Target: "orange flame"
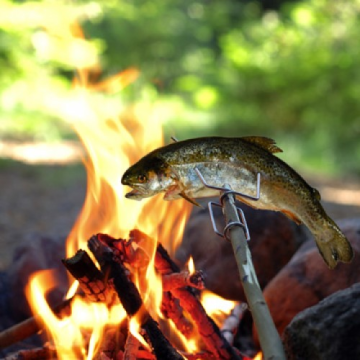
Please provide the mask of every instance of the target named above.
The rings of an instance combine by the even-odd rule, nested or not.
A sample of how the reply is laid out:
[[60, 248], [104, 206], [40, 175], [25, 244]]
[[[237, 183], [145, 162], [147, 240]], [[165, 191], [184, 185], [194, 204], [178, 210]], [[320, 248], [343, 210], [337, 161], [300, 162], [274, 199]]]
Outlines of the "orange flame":
[[262, 360], [263, 359], [262, 352], [258, 352], [254, 358], [252, 359], [255, 360]]
[[206, 290], [201, 293], [201, 301], [208, 315], [216, 322], [218, 326], [221, 326], [226, 317], [230, 314], [232, 309], [235, 307], [236, 303], [235, 301], [227, 300], [212, 292], [208, 290]]
[[[109, 95], [122, 89], [137, 78], [139, 74], [137, 69], [128, 69], [106, 80], [96, 83], [91, 80], [91, 70], [99, 70], [99, 64], [87, 64], [83, 67], [79, 67], [72, 88], [67, 97], [58, 103], [60, 114], [70, 122], [77, 133], [87, 153], [83, 160], [87, 173], [87, 193], [82, 210], [67, 240], [67, 256], [73, 256], [79, 248], [87, 249], [87, 240], [95, 233], [106, 233], [116, 237], [126, 238], [131, 229], [137, 228], [154, 238], [154, 243], [146, 245], [150, 264], [143, 272], [144, 278], [136, 280], [143, 299], [144, 305], [152, 316], [161, 314], [160, 308], [162, 291], [161, 282], [155, 270], [153, 261], [158, 240], [172, 253], [180, 240], [191, 206], [184, 201], [166, 202], [159, 196], [138, 202], [124, 198], [125, 190], [120, 181], [123, 174], [130, 165], [153, 149], [163, 145], [162, 125], [151, 105], [141, 102], [129, 107], [122, 106], [119, 98], [116, 104]], [[104, 328], [108, 324], [121, 322], [126, 315], [121, 305], [108, 309], [105, 304], [90, 303], [76, 298], [72, 303], [71, 316], [60, 319], [54, 315], [45, 300], [45, 293], [55, 285], [48, 273], [38, 273], [31, 279], [27, 293], [33, 312], [46, 317], [46, 326], [55, 344], [59, 358], [92, 358], [97, 351]], [[80, 39], [85, 43], [81, 28], [70, 21], [70, 30], [65, 32], [64, 41], [72, 36], [72, 41]], [[74, 283], [66, 296], [70, 297], [77, 291]], [[136, 337], [136, 321], [130, 327]], [[84, 339], [84, 330], [88, 333], [87, 345]], [[56, 27], [56, 34], [60, 37], [61, 31]]]

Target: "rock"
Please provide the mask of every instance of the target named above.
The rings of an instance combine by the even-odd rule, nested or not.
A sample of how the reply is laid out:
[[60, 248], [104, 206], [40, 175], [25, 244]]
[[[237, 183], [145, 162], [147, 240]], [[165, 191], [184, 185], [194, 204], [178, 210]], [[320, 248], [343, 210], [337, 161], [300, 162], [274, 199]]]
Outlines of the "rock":
[[19, 246], [15, 249], [11, 266], [8, 271], [9, 287], [10, 299], [16, 299], [16, 301], [10, 301], [9, 307], [15, 320], [19, 321], [32, 315], [25, 294], [25, 288], [28, 284], [31, 275], [39, 270], [54, 269], [56, 274], [57, 286], [50, 293], [47, 299], [51, 305], [55, 305], [61, 301], [67, 289], [67, 278], [66, 271], [60, 260], [65, 257], [65, 249], [64, 238], [47, 238], [34, 235], [29, 237], [28, 241]]
[[298, 314], [287, 327], [284, 332], [284, 345], [288, 360], [307, 360], [311, 359], [324, 360], [332, 359], [333, 360], [360, 359], [360, 282], [350, 288], [337, 292], [320, 302], [316, 305], [305, 310]]
[[274, 277], [264, 290], [264, 295], [277, 328], [280, 334], [294, 317], [298, 313], [307, 308], [316, 304], [321, 300], [338, 291], [349, 287], [355, 283], [360, 282], [360, 218], [342, 220], [337, 223], [352, 244], [355, 254], [353, 261], [349, 264], [339, 263], [335, 269], [331, 270], [327, 267], [319, 253], [313, 240], [305, 243], [296, 253], [289, 263]]
[[[225, 298], [244, 301], [245, 299], [236, 264], [231, 244], [214, 233], [209, 216], [208, 209], [194, 209], [186, 226], [182, 242], [176, 252], [175, 258], [181, 268], [192, 255], [197, 270], [204, 270], [206, 287], [210, 290]], [[308, 237], [308, 232], [304, 227], [300, 227], [280, 213], [256, 210], [243, 204], [238, 204], [243, 210], [249, 227], [251, 238], [249, 245], [260, 285], [264, 287], [290, 259], [299, 247]], [[220, 208], [214, 208], [217, 225], [219, 230], [224, 228], [224, 217]]]

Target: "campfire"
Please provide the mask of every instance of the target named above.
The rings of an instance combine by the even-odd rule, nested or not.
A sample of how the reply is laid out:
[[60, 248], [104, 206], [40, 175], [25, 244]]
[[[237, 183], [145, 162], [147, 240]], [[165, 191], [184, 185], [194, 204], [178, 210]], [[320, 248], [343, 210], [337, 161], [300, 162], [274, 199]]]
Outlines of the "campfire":
[[[186, 201], [166, 202], [160, 197], [141, 202], [125, 200], [125, 189], [120, 183], [121, 176], [130, 164], [154, 148], [163, 145], [162, 125], [149, 104], [137, 104], [130, 108], [112, 109], [100, 94], [117, 92], [135, 80], [138, 75], [137, 69], [128, 69], [104, 81], [97, 83], [91, 82], [91, 68], [78, 68], [70, 98], [61, 108], [68, 121], [72, 123], [87, 153], [83, 160], [87, 173], [87, 193], [82, 211], [67, 239], [66, 248], [66, 258], [62, 260], [69, 274], [69, 288], [62, 303], [55, 307], [50, 306], [47, 300], [47, 293], [57, 285], [53, 270], [45, 270], [32, 275], [26, 292], [34, 317], [2, 334], [2, 345], [19, 340], [39, 330], [46, 331], [48, 342], [42, 347], [21, 352], [24, 356], [65, 359], [237, 359], [244, 358], [231, 344], [237, 323], [224, 321], [231, 311], [238, 309], [235, 319], [239, 319], [242, 313], [234, 302], [223, 299], [206, 291], [203, 295], [211, 305], [207, 311], [198, 294], [205, 287], [203, 274], [200, 269], [180, 270], [171, 257], [179, 243], [191, 206]], [[73, 37], [82, 37], [81, 28], [74, 26]], [[224, 335], [220, 330], [220, 326], [224, 326]], [[211, 318], [214, 312], [216, 321]]]
[[[94, 82], [93, 71], [99, 72], [99, 63], [78, 67], [69, 96], [58, 100], [59, 113], [73, 126], [81, 141], [86, 153], [83, 160], [87, 173], [87, 190], [83, 208], [66, 242], [66, 255], [61, 261], [68, 274], [68, 285], [61, 302], [55, 306], [48, 301], [48, 293], [58, 286], [55, 270], [43, 270], [32, 275], [26, 290], [26, 295], [34, 317], [0, 333], [0, 346], [4, 347], [38, 332], [43, 336], [43, 346], [36, 348], [20, 350], [13, 358], [130, 360], [141, 359], [261, 359], [262, 353], [249, 352], [246, 356], [236, 346], [235, 336], [246, 308], [243, 303], [227, 300], [206, 290], [206, 280], [201, 268], [195, 269], [191, 260], [185, 268], [180, 268], [174, 257], [183, 235], [184, 228], [192, 206], [184, 200], [165, 202], [161, 195], [141, 202], [125, 199], [126, 190], [119, 181], [126, 169], [138, 159], [152, 150], [163, 145], [163, 135], [160, 117], [152, 104], [140, 102], [130, 107], [121, 104], [120, 100], [105, 96], [117, 93], [136, 80], [139, 74], [137, 69], [128, 69], [102, 81]], [[74, 22], [66, 32], [57, 36], [85, 41], [80, 27]], [[298, 248], [291, 248], [280, 266], [284, 265]], [[286, 300], [278, 301], [276, 288], [276, 304], [285, 304]]]

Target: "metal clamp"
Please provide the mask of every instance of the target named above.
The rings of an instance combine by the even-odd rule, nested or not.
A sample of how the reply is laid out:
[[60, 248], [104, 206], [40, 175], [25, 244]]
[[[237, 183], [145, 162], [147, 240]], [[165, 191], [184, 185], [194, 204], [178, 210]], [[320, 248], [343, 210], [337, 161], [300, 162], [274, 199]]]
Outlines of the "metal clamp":
[[219, 231], [216, 224], [215, 217], [213, 211], [213, 206], [216, 206], [222, 208], [222, 205], [218, 203], [212, 202], [208, 202], [208, 206], [210, 217], [214, 232], [219, 236], [222, 237], [227, 240], [230, 241], [229, 232], [230, 231], [232, 227], [237, 226], [241, 227], [244, 231], [246, 240], [249, 241], [250, 239], [250, 235], [247, 223], [243, 212], [241, 208], [237, 207], [236, 208], [236, 209], [241, 220], [242, 221], [234, 221], [227, 223], [222, 232]]
[[216, 225], [213, 209], [213, 205], [222, 208], [223, 208], [223, 203], [225, 196], [232, 195], [236, 195], [250, 199], [256, 201], [260, 199], [260, 173], [257, 174], [257, 193], [255, 197], [235, 191], [230, 188], [226, 187], [219, 187], [208, 184], [201, 173], [199, 169], [195, 167], [195, 170], [199, 178], [205, 187], [220, 191], [222, 194], [220, 197], [220, 203], [210, 202], [208, 204], [209, 212], [214, 232], [218, 235], [230, 241], [229, 232], [232, 228], [236, 226], [241, 227], [244, 231], [246, 240], [249, 241], [250, 239], [250, 234], [249, 230], [244, 213], [242, 209], [238, 207], [236, 207], [237, 212], [239, 216], [239, 221], [234, 221], [227, 223], [222, 232], [219, 231]]

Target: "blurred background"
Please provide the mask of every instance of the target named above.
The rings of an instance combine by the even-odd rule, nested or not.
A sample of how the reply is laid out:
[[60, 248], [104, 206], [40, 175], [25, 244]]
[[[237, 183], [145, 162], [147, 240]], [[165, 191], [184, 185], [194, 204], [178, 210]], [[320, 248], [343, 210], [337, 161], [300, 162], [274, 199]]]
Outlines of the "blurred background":
[[64, 99], [71, 101], [71, 88], [76, 74], [74, 68], [86, 69], [94, 84], [101, 84], [119, 72], [134, 67], [140, 71], [140, 76], [120, 93], [105, 91], [101, 96], [106, 97], [106, 103], [124, 107], [143, 101], [149, 103], [164, 125], [166, 143], [173, 135], [179, 139], [211, 135], [235, 136], [256, 135], [272, 137], [285, 152], [279, 155], [308, 179], [313, 186], [318, 185], [328, 200], [344, 204], [354, 210], [360, 206], [360, 70], [360, 0], [330, 2], [325, 0], [271, 0], [261, 1], [239, 0], [175, 0], [29, 1], [0, 0], [0, 230], [3, 242], [11, 247], [15, 239], [36, 231], [40, 233], [68, 232], [82, 204], [86, 186], [85, 171], [80, 161], [82, 151], [72, 126], [70, 113], [79, 109], [64, 106]]

